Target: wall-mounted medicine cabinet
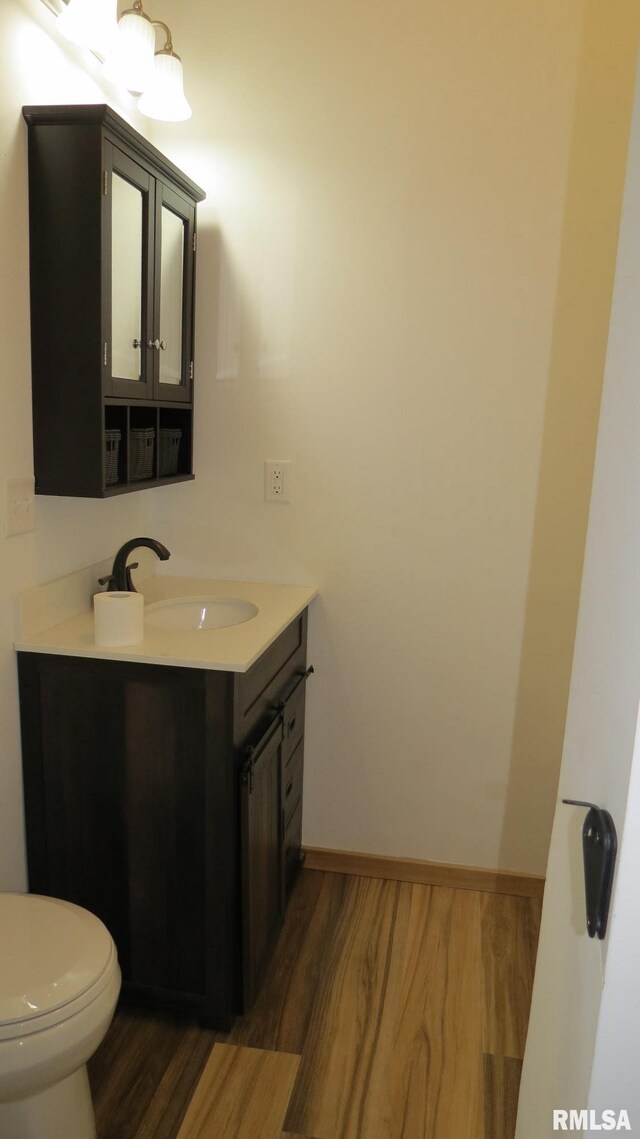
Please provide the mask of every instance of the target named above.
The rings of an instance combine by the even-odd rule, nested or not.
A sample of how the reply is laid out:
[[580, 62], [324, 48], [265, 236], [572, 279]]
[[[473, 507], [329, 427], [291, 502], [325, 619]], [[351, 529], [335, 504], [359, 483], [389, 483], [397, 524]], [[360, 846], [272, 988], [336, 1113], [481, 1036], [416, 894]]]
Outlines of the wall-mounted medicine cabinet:
[[107, 105], [26, 107], [22, 110], [28, 126], [33, 420], [36, 494], [103, 497], [192, 478], [196, 208], [205, 193]]

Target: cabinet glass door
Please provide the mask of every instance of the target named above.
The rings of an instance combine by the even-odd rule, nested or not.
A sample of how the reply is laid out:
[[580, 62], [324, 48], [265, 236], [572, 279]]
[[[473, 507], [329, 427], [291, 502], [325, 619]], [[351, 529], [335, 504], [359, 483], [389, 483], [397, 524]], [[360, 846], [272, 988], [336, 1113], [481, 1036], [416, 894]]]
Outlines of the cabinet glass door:
[[157, 363], [155, 369], [155, 397], [164, 400], [186, 401], [190, 399], [191, 389], [193, 351], [192, 338], [194, 208], [180, 195], [165, 185], [157, 184], [156, 257], [156, 339]]
[[182, 322], [184, 285], [183, 276], [185, 236], [184, 221], [163, 205], [161, 215], [162, 238], [161, 243], [160, 329], [161, 335], [161, 348], [159, 380], [160, 384], [181, 385], [183, 376], [183, 347]]
[[143, 226], [144, 210], [142, 193], [114, 171], [112, 185], [112, 368], [114, 374], [125, 379], [140, 382], [142, 366], [141, 356], [142, 330], [142, 290], [141, 286], [143, 245]]
[[108, 394], [137, 398], [149, 398], [152, 394], [153, 377], [150, 338], [152, 291], [150, 284], [150, 232], [154, 187], [153, 180], [147, 172], [114, 147], [108, 146], [106, 178], [108, 209], [107, 263], [110, 267], [108, 288], [104, 292], [109, 303], [104, 315], [106, 328], [103, 361], [107, 374], [105, 389]]

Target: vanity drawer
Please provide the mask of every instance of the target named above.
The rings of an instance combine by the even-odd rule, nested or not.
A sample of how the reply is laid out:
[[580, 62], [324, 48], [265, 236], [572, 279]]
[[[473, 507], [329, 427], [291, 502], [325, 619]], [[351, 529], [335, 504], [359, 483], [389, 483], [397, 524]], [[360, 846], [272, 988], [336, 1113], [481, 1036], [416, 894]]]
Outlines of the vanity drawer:
[[294, 752], [282, 773], [282, 804], [285, 830], [302, 795], [303, 777], [303, 763], [304, 743], [301, 737]]
[[285, 885], [285, 896], [289, 895], [300, 866], [301, 837], [302, 825], [302, 800], [300, 800], [286, 828], [284, 836], [284, 863]]
[[283, 710], [283, 728], [284, 732], [283, 751], [284, 760], [286, 765], [290, 763], [304, 733], [306, 684], [303, 675], [292, 693], [286, 701]]

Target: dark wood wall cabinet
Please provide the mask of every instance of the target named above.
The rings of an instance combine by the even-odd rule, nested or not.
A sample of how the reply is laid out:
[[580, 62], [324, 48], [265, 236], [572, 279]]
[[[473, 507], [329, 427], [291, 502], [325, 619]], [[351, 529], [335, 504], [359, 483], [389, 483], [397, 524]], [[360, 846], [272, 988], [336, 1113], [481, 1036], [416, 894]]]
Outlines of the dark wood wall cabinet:
[[252, 1003], [280, 926], [300, 861], [305, 703], [307, 611], [294, 621], [245, 674], [23, 652], [18, 654], [30, 891], [70, 900], [96, 913], [111, 931], [118, 949], [126, 997], [154, 1005], [196, 1011], [204, 1022], [224, 1030]]
[[36, 494], [101, 497], [192, 478], [196, 206], [205, 196], [201, 189], [106, 105], [26, 107], [22, 110], [28, 125], [33, 422]]

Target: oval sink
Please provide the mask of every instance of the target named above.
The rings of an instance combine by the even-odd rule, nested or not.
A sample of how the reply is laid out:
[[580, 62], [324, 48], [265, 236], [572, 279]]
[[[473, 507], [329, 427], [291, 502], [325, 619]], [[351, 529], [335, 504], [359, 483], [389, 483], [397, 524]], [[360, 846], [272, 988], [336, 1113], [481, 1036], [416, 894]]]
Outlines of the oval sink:
[[243, 623], [253, 618], [258, 612], [257, 606], [245, 600], [204, 596], [196, 597], [191, 596], [170, 599], [150, 604], [144, 610], [145, 624], [155, 628], [178, 631], [212, 630]]

